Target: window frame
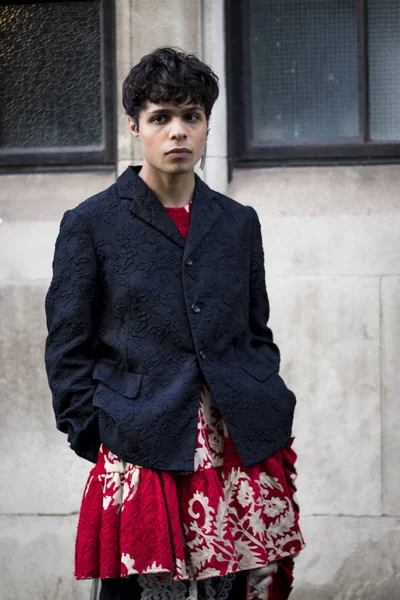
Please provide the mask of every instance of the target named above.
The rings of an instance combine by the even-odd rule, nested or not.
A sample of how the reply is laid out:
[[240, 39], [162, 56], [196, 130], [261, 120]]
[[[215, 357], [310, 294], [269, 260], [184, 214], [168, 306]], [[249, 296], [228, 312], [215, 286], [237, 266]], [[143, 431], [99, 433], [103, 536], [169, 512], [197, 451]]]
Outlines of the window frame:
[[[102, 101], [102, 115], [104, 131], [104, 148], [100, 150], [86, 150], [77, 146], [67, 150], [59, 150], [51, 148], [24, 149], [20, 148], [0, 148], [0, 155], [1, 171], [34, 169], [39, 171], [54, 167], [60, 167], [64, 169], [79, 168], [79, 169], [115, 166], [116, 158], [116, 69], [115, 30], [115, 5], [113, 0], [99, 0], [100, 6], [101, 29]], [[44, 4], [60, 0], [44, 0]], [[41, 0], [33, 1], [33, 3], [42, 3]]]
[[228, 122], [228, 151], [230, 171], [235, 167], [273, 166], [277, 164], [288, 164], [292, 165], [338, 163], [358, 163], [400, 162], [400, 142], [368, 141], [369, 132], [368, 113], [368, 54], [367, 0], [356, 0], [357, 17], [359, 126], [360, 134], [359, 141], [354, 142], [354, 137], [350, 143], [346, 138], [327, 139], [314, 143], [298, 141], [295, 145], [292, 140], [259, 144], [251, 144], [250, 133], [252, 129], [250, 80], [249, 13], [249, 0], [225, 0], [226, 36], [226, 63]]

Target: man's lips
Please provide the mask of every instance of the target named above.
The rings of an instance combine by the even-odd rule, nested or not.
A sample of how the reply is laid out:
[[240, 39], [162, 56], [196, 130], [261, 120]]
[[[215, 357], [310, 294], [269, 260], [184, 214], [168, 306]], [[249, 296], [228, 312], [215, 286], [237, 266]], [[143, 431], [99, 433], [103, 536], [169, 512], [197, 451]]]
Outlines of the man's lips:
[[175, 148], [167, 152], [167, 154], [188, 154], [192, 152], [189, 149], [185, 148]]

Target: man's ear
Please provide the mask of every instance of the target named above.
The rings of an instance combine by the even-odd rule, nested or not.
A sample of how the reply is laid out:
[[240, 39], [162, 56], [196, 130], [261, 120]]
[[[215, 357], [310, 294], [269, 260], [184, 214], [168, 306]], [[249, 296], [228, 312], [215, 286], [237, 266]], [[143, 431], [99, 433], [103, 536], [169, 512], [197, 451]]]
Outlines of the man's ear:
[[139, 133], [138, 126], [136, 122], [132, 117], [128, 116], [129, 128], [133, 135], [137, 138], [139, 137]]

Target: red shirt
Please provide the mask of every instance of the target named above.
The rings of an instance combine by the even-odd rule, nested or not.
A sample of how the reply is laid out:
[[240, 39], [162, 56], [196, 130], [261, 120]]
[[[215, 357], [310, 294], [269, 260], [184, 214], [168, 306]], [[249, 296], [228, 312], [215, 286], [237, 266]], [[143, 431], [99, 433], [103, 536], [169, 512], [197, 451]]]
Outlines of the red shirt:
[[175, 223], [183, 237], [186, 239], [188, 234], [189, 227], [190, 221], [190, 216], [192, 208], [192, 200], [186, 206], [182, 207], [165, 207], [167, 211]]

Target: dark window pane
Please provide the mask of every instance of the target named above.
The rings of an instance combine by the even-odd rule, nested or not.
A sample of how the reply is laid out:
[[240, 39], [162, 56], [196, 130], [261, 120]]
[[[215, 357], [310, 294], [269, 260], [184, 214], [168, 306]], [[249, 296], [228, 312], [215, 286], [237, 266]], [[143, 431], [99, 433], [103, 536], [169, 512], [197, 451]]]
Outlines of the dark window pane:
[[252, 136], [254, 144], [272, 141], [314, 141], [344, 137], [350, 138], [359, 136], [358, 86], [357, 63], [357, 20], [355, 0], [249, 0], [252, 116]]
[[396, 0], [369, 0], [368, 5], [369, 79], [370, 121], [370, 139], [375, 140], [400, 140], [400, 3]]
[[0, 64], [1, 74], [0, 97], [0, 149], [36, 149], [53, 151], [57, 148], [63, 150], [100, 150], [104, 143], [104, 128], [102, 88], [101, 41], [101, 18], [99, 1], [59, 2], [7, 5], [0, 8], [0, 35], [1, 41]]

